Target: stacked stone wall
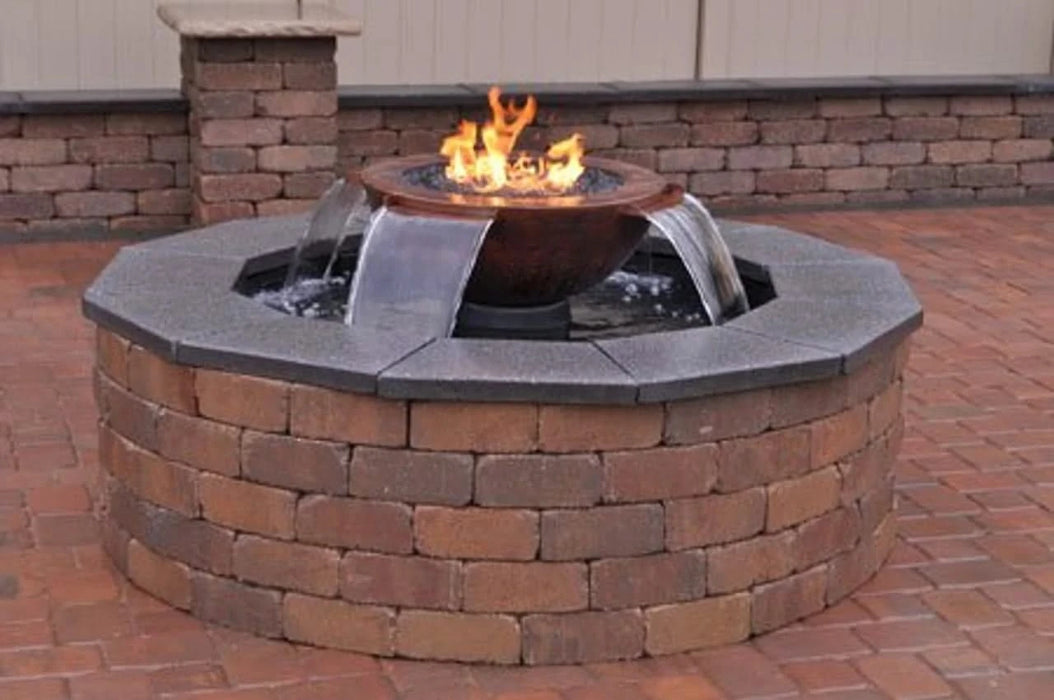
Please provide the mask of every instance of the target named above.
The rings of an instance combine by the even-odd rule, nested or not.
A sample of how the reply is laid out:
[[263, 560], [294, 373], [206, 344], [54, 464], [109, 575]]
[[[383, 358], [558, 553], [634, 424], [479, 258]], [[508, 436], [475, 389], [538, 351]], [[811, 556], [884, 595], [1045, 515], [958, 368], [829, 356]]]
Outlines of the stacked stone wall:
[[310, 207], [335, 179], [337, 96], [336, 92], [335, 37], [309, 38], [182, 39], [183, 91], [190, 104], [190, 147], [192, 166], [192, 214], [195, 222], [203, 223], [297, 212]]
[[[331, 42], [317, 38], [305, 49], [292, 39], [257, 51], [254, 41], [194, 43], [184, 49], [198, 83], [184, 87], [201, 115], [188, 126], [187, 112], [0, 115], [0, 234], [42, 234], [184, 228], [191, 222], [277, 214], [307, 209], [335, 177], [380, 158], [433, 152], [461, 118], [484, 119], [482, 96], [477, 107], [406, 107], [337, 109]], [[841, 98], [827, 97], [786, 100], [683, 101], [542, 106], [536, 124], [523, 135], [522, 146], [536, 149], [576, 131], [585, 135], [589, 152], [653, 168], [723, 212], [770, 207], [1040, 201], [1054, 198], [1054, 95], [1043, 94]], [[192, 158], [198, 174], [190, 177]]]
[[188, 135], [186, 115], [181, 113], [103, 113], [0, 116], [0, 233], [54, 234], [134, 230], [172, 229], [186, 226], [190, 212]]
[[[660, 172], [720, 210], [788, 205], [821, 206], [908, 202], [930, 203], [1021, 200], [1054, 197], [1054, 95], [832, 98], [638, 103], [540, 108], [538, 126], [527, 129], [524, 140], [528, 148], [538, 148], [577, 131], [583, 134], [590, 154], [628, 161]], [[483, 119], [479, 109], [348, 109], [339, 114], [341, 168], [354, 169], [377, 158], [435, 151], [441, 139], [461, 118]]]
[[105, 472], [104, 532], [109, 556], [136, 585], [202, 619], [265, 636], [385, 656], [511, 664], [575, 663], [668, 654], [735, 642], [785, 625], [843, 599], [877, 570], [894, 544], [892, 464], [903, 432], [901, 401], [906, 345], [887, 351], [846, 377], [660, 404], [627, 406], [401, 401], [169, 363], [118, 336], [100, 329], [98, 339], [97, 396], [101, 414], [100, 460]]

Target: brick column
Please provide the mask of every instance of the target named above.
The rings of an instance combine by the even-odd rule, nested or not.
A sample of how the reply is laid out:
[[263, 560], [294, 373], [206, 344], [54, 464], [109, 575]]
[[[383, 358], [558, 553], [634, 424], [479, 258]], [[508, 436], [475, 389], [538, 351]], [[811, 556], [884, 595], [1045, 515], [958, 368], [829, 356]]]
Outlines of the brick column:
[[194, 222], [204, 224], [232, 219], [288, 213], [309, 208], [335, 178], [337, 152], [335, 36], [320, 36], [304, 38], [182, 38], [183, 91], [190, 103], [190, 177]]

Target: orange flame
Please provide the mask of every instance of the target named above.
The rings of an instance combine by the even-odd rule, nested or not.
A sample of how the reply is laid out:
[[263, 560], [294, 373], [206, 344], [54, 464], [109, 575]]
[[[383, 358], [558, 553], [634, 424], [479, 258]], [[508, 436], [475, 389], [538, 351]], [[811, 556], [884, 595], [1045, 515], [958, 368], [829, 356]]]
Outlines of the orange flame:
[[[550, 146], [545, 156], [537, 158], [521, 152], [510, 162], [510, 155], [522, 130], [534, 120], [538, 104], [533, 96], [529, 96], [523, 106], [517, 106], [511, 99], [506, 106], [501, 103], [500, 88], [492, 87], [487, 94], [493, 118], [480, 129], [475, 122], [461, 121], [458, 132], [445, 138], [439, 152], [449, 160], [445, 172], [448, 178], [481, 193], [509, 190], [516, 192], [544, 192], [561, 193], [572, 187], [584, 170], [581, 160], [584, 153], [584, 138], [577, 133]], [[477, 148], [478, 140], [482, 141], [482, 149]]]

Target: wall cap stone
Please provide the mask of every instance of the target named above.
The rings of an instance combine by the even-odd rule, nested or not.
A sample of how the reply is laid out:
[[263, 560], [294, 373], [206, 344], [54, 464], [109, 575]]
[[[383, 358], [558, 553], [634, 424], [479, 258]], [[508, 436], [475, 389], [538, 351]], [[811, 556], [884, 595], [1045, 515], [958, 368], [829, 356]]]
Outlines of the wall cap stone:
[[164, 3], [158, 7], [157, 14], [164, 23], [182, 36], [198, 38], [240, 38], [263, 37], [288, 38], [336, 36], [352, 36], [361, 34], [362, 28], [361, 22], [334, 8], [310, 2], [302, 5], [259, 0], [251, 3], [221, 2], [192, 3], [180, 2]]
[[[241, 277], [285, 263], [307, 223], [303, 215], [230, 222], [124, 248], [84, 294], [83, 307], [86, 317], [173, 362], [403, 399], [514, 401], [621, 404], [651, 403], [810, 381], [851, 373], [877, 352], [885, 352], [922, 325], [922, 309], [894, 264], [784, 229], [730, 222], [721, 225], [743, 275], [773, 282], [777, 298], [725, 325], [590, 342], [558, 342], [433, 338], [411, 331], [381, 333], [284, 315], [234, 291]], [[649, 243], [661, 255], [662, 244]]]
[[[841, 78], [653, 81], [588, 83], [538, 83], [505, 85], [508, 94], [534, 93], [543, 105], [606, 104], [671, 101], [784, 100], [823, 98], [979, 95], [1033, 95], [1054, 94], [1054, 74], [1025, 74], [1004, 76], [908, 76]], [[123, 111], [130, 112], [187, 111], [187, 102], [177, 89], [130, 89], [124, 90], [16, 91], [0, 92], [0, 114], [55, 114]], [[443, 85], [346, 85], [337, 88], [340, 109], [454, 106], [479, 107], [486, 87], [476, 84], [447, 84]]]

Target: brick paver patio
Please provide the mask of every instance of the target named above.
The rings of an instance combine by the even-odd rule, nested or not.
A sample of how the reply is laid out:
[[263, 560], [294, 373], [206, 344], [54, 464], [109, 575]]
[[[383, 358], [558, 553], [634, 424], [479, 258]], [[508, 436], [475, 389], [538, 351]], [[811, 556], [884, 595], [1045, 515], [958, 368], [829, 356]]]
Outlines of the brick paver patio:
[[573, 667], [511, 669], [390, 661], [263, 641], [200, 623], [129, 587], [108, 565], [99, 547], [90, 496], [97, 474], [95, 419], [90, 376], [93, 334], [79, 312], [79, 293], [118, 247], [116, 243], [0, 245], [0, 697], [4, 700], [389, 700], [709, 700], [715, 698], [824, 698], [842, 700], [963, 697], [975, 700], [1054, 699], [1054, 206], [903, 212], [842, 212], [758, 217], [892, 258], [901, 265], [924, 304], [927, 321], [915, 338], [907, 386], [907, 432], [898, 468], [900, 541], [885, 569], [851, 599], [794, 627], [735, 646], [662, 659]]

